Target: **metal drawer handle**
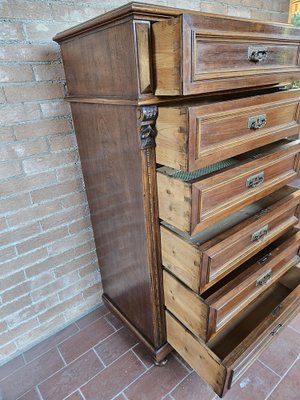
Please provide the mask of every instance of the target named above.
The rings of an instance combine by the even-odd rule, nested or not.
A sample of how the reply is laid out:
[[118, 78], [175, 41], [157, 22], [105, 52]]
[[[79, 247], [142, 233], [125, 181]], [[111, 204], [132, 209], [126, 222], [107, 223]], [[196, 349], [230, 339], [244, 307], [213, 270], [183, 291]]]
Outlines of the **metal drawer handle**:
[[249, 188], [254, 188], [260, 185], [264, 182], [264, 173], [263, 171], [259, 173], [258, 173], [247, 178], [246, 182], [246, 186]]
[[272, 336], [274, 336], [282, 329], [283, 325], [284, 324], [280, 324], [269, 334]]
[[268, 56], [268, 51], [267, 47], [263, 46], [251, 46], [249, 47], [248, 48], [248, 60], [255, 63], [260, 63], [258, 62], [266, 61]]
[[257, 241], [261, 239], [268, 234], [268, 225], [263, 226], [261, 229], [260, 229], [252, 234], [251, 239], [252, 242]]
[[272, 277], [272, 269], [270, 269], [267, 271], [259, 277], [256, 281], [256, 286], [264, 286], [269, 282]]
[[267, 121], [267, 119], [266, 114], [262, 114], [260, 115], [249, 117], [248, 122], [248, 127], [249, 129], [253, 129], [255, 130], [260, 129], [266, 125]]
[[267, 262], [270, 258], [272, 254], [273, 253], [269, 253], [267, 254], [256, 262], [257, 264], [261, 265]]

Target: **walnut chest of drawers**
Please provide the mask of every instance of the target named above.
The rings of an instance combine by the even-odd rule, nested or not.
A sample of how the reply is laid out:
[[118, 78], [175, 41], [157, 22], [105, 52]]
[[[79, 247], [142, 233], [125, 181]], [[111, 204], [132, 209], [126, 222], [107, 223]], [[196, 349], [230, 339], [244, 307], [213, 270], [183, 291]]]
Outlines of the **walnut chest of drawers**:
[[300, 30], [289, 25], [261, 22], [136, 3], [132, 3], [56, 35], [54, 39], [60, 44], [67, 82], [68, 92], [88, 198], [104, 290], [103, 299], [108, 306], [137, 336], [152, 355], [156, 363], [163, 364], [173, 347], [220, 396], [224, 395], [265, 348], [300, 310], [300, 235], [299, 231], [300, 191], [295, 183], [300, 168], [300, 124], [300, 90], [290, 88], [290, 82], [300, 79], [299, 51]]

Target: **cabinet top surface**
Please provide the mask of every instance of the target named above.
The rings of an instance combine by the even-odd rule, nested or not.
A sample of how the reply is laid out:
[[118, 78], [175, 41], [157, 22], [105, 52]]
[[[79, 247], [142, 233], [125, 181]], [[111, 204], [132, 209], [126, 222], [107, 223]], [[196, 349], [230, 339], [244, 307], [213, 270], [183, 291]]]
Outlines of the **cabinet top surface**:
[[96, 17], [85, 22], [70, 28], [56, 35], [53, 40], [58, 42], [58, 43], [81, 34], [118, 21], [123, 20], [126, 18], [150, 20], [155, 21], [178, 16], [182, 14], [188, 14], [196, 16], [219, 18], [228, 20], [228, 24], [230, 25], [230, 21], [241, 21], [239, 22], [253, 25], [253, 30], [262, 31], [264, 26], [269, 26], [280, 27], [286, 35], [296, 36], [300, 37], [300, 29], [288, 24], [276, 22], [267, 22], [257, 21], [250, 19], [233, 17], [222, 15], [205, 13], [193, 10], [183, 9], [156, 5], [136, 2], [132, 2], [118, 8]]

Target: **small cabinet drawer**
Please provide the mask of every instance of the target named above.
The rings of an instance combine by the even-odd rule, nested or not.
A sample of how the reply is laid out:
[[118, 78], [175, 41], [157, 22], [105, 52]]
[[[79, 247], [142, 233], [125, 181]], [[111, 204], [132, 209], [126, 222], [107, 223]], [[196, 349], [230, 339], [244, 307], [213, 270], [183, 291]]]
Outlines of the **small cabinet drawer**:
[[300, 242], [300, 233], [291, 231], [256, 255], [256, 256], [237, 269], [231, 274], [200, 296], [196, 294], [184, 285], [168, 272], [164, 270], [164, 290], [165, 304], [168, 310], [196, 335], [206, 341], [218, 332], [248, 305], [252, 302], [271, 285], [275, 282], [286, 272], [292, 267], [299, 263], [300, 259], [298, 255]]
[[300, 309], [300, 272], [299, 265], [296, 265], [280, 278], [263, 293], [231, 322], [222, 332], [206, 343], [198, 337], [181, 323], [171, 311], [166, 309], [167, 340], [172, 346], [183, 358], [214, 390], [221, 398], [256, 359], [266, 347], [288, 324]]
[[159, 217], [163, 220], [179, 229], [192, 235], [221, 220], [236, 211], [259, 199], [272, 193], [297, 177], [299, 168], [299, 160], [298, 153], [300, 149], [300, 140], [292, 142], [282, 141], [242, 155], [238, 157], [198, 170], [193, 173], [187, 173], [164, 167], [158, 168], [157, 175], [159, 206]]
[[157, 122], [156, 155], [157, 163], [176, 169], [190, 172], [203, 167], [279, 140], [299, 133], [299, 110], [300, 90], [289, 90], [289, 91], [260, 95], [234, 100], [227, 100], [222, 96], [222, 101], [206, 102], [202, 104], [175, 106], [177, 107], [159, 106]]
[[272, 194], [244, 208], [222, 221], [191, 237], [167, 225], [161, 225], [162, 261], [164, 267], [175, 275], [196, 293], [202, 293], [237, 267], [275, 240], [289, 229], [298, 223], [299, 217], [300, 190], [290, 187], [285, 187]]
[[227, 90], [237, 88], [260, 86], [292, 81], [299, 79], [299, 49], [300, 37], [299, 30], [293, 26], [272, 25], [261, 22], [241, 20], [203, 14], [191, 14], [181, 14], [176, 18], [158, 22], [153, 24], [153, 43], [154, 67], [156, 95], [185, 95]]

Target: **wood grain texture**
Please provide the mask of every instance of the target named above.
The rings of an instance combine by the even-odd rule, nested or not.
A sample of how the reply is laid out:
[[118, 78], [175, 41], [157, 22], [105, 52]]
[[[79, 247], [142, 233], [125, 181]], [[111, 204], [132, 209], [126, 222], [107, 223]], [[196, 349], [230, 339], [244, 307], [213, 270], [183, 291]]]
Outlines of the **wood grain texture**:
[[146, 161], [141, 158], [137, 126], [137, 111], [136, 107], [97, 105], [74, 103], [72, 107], [72, 112], [89, 203], [94, 234], [105, 294], [112, 300], [116, 306], [146, 338], [155, 347], [161, 347], [164, 342], [161, 324], [156, 319], [160, 317], [156, 314], [160, 301], [154, 298], [154, 292], [158, 291], [160, 286], [156, 279], [150, 273], [152, 267], [150, 259], [153, 255], [148, 248], [147, 227], [149, 223], [145, 218], [145, 207], [144, 198], [148, 199], [150, 195], [146, 190], [151, 184], [147, 169], [144, 171]]
[[[299, 219], [300, 190], [292, 189], [287, 187], [253, 204], [230, 217], [226, 220], [211, 227], [192, 238], [183, 235], [169, 227], [161, 226], [162, 254], [163, 265], [167, 269], [195, 292], [200, 294], [209, 288], [237, 267], [282, 235], [290, 228], [298, 223]], [[267, 225], [268, 233], [256, 241], [252, 241], [252, 235]]]
[[[208, 97], [203, 103], [183, 105], [179, 107], [163, 106], [159, 107], [157, 126], [158, 131], [157, 142], [157, 162], [168, 167], [188, 171], [192, 171], [217, 162], [224, 159], [229, 158], [275, 141], [297, 134], [299, 130], [299, 110], [300, 90], [291, 90], [280, 92], [254, 96], [235, 100], [220, 101], [221, 99], [210, 102]], [[266, 121], [265, 125], [258, 129], [252, 129], [248, 127], [249, 119], [262, 114]]]

